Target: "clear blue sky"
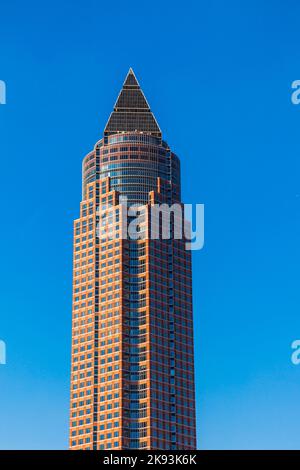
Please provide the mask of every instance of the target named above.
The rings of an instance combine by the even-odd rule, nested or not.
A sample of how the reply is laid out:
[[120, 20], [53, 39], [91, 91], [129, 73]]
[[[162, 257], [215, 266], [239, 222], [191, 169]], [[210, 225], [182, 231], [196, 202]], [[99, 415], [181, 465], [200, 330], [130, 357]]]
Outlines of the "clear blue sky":
[[190, 2], [152, 1], [110, 2], [65, 0], [46, 2], [13, 0], [1, 2], [0, 61], [0, 79], [7, 82], [7, 104], [0, 107], [1, 203], [0, 338], [7, 343], [7, 366], [0, 366], [0, 447], [12, 449], [67, 448], [71, 316], [72, 220], [78, 216], [81, 193], [81, 161], [101, 134], [129, 66], [133, 67], [167, 140], [182, 161], [182, 181], [184, 202], [206, 204], [206, 247], [193, 255], [194, 311], [195, 319], [198, 439], [200, 449], [263, 448], [300, 448], [299, 421], [300, 368], [291, 364], [291, 341], [300, 338], [300, 209], [300, 106], [291, 105], [291, 82], [300, 78], [300, 5], [296, 0], [234, 1], [211, 0]]

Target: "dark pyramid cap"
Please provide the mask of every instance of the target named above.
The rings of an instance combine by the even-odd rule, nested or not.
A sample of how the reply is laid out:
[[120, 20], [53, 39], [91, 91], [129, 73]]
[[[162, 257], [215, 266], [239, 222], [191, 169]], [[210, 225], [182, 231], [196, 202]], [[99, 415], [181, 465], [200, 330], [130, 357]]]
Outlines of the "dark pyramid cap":
[[123, 87], [135, 87], [140, 88], [139, 84], [132, 69], [133, 68], [130, 68], [126, 78], [124, 82]]
[[121, 91], [114, 106], [114, 110], [111, 114], [104, 131], [104, 136], [108, 136], [113, 134], [125, 132], [140, 132], [152, 135], [161, 138], [161, 131], [142, 91], [132, 69], [130, 68], [125, 80]]

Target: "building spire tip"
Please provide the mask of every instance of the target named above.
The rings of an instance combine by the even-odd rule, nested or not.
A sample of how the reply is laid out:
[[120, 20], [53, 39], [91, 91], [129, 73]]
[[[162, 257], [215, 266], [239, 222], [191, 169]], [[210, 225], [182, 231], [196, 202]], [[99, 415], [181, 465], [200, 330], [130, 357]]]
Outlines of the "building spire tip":
[[152, 112], [134, 73], [132, 67], [130, 67], [118, 97], [104, 131], [105, 136], [111, 135], [120, 132], [143, 132], [161, 137], [161, 131]]
[[130, 67], [125, 79], [123, 86], [135, 86], [139, 87], [139, 84], [132, 68], [133, 67]]

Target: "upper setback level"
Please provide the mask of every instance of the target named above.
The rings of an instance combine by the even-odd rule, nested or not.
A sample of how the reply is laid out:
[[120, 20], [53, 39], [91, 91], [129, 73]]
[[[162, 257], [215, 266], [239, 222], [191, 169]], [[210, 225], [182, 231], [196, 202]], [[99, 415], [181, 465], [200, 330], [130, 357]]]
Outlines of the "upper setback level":
[[170, 149], [167, 143], [162, 140], [162, 133], [132, 70], [130, 69], [104, 130], [104, 137], [96, 143], [94, 150], [83, 159], [83, 199], [85, 199], [87, 185], [93, 181], [110, 177], [111, 188], [128, 198], [129, 203], [139, 203], [144, 204], [149, 201], [149, 192], [157, 189], [157, 178], [161, 178], [169, 188], [169, 195], [165, 195], [169, 202], [180, 201], [180, 160]]

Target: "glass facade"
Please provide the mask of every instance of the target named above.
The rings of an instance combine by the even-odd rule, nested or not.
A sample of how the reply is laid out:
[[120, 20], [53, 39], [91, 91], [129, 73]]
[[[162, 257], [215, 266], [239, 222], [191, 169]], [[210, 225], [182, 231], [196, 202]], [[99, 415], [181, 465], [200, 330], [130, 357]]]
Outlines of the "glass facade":
[[[107, 144], [103, 144], [103, 140], [97, 143], [94, 151], [86, 156], [83, 163], [83, 197], [85, 197], [87, 184], [93, 181], [100, 179], [110, 178], [111, 188], [126, 196], [131, 203], [147, 203], [149, 200], [149, 192], [157, 190], [157, 178], [164, 180], [170, 185], [170, 198], [180, 200], [180, 165], [178, 157], [170, 151], [166, 143], [161, 143], [160, 139], [152, 137], [149, 143], [145, 142], [141, 135], [131, 134], [127, 134], [119, 137], [117, 142], [111, 137]], [[136, 137], [140, 137], [139, 141]], [[173, 197], [171, 194], [173, 190]]]

